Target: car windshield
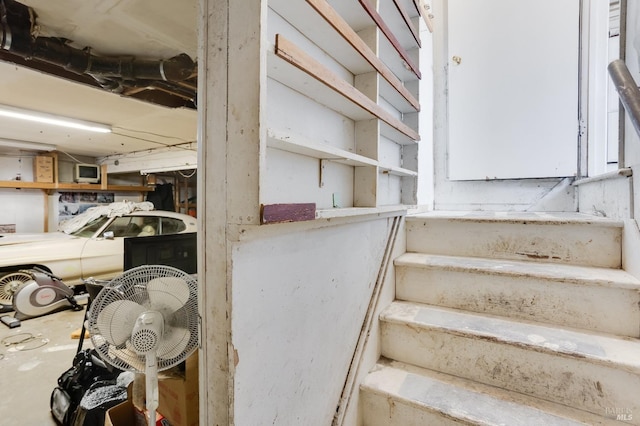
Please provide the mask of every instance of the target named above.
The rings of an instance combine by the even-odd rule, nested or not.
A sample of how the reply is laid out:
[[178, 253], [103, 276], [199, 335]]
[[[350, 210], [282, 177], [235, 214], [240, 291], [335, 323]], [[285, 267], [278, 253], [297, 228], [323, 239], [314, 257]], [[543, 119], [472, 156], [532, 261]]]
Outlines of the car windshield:
[[110, 219], [106, 216], [102, 216], [90, 222], [81, 228], [75, 231], [70, 234], [79, 237], [90, 238]]

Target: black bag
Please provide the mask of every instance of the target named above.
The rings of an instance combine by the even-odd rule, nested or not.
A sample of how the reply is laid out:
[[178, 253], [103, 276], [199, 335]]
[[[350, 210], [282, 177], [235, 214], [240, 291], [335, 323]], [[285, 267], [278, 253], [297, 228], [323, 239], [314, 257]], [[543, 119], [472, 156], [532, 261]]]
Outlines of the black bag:
[[101, 381], [114, 381], [122, 371], [107, 366], [100, 358], [94, 349], [87, 349], [77, 353], [73, 361], [73, 365], [58, 378], [58, 386], [55, 387], [51, 395], [50, 402], [50, 406], [53, 417], [61, 426], [73, 426], [77, 410], [84, 395], [94, 383]]

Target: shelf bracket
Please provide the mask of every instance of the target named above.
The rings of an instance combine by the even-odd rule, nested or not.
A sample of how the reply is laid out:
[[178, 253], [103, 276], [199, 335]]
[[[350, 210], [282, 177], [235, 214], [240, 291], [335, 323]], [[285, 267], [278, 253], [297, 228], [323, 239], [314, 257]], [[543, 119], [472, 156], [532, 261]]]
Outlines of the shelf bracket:
[[329, 160], [325, 159], [320, 159], [319, 166], [319, 188], [323, 188], [325, 183], [324, 181], [324, 177], [326, 165]]

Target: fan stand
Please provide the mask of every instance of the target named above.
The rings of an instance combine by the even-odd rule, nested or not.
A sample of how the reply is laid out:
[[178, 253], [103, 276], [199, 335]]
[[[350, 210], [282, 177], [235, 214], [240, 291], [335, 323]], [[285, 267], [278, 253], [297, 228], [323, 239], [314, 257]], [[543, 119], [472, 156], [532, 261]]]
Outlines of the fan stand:
[[154, 426], [156, 422], [156, 411], [158, 407], [158, 377], [156, 351], [155, 350], [146, 354], [145, 358], [146, 362], [145, 376], [146, 394], [146, 406], [148, 413], [148, 426]]

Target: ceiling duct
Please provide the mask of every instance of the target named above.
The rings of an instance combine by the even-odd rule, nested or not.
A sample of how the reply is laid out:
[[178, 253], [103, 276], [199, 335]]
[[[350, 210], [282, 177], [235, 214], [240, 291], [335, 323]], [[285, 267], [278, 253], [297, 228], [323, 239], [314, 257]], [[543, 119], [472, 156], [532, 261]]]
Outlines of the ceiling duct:
[[101, 56], [93, 54], [91, 48], [79, 49], [70, 45], [70, 40], [62, 38], [34, 36], [36, 25], [36, 14], [32, 9], [14, 0], [0, 0], [0, 48], [28, 61], [37, 60], [60, 67], [75, 74], [91, 76], [103, 88], [116, 93], [140, 93], [140, 87], [155, 91], [159, 88], [184, 100], [188, 100], [191, 105], [182, 105], [195, 107], [196, 89], [194, 78], [197, 72], [197, 65], [187, 54], [180, 54], [166, 60], [145, 60], [127, 56]]

